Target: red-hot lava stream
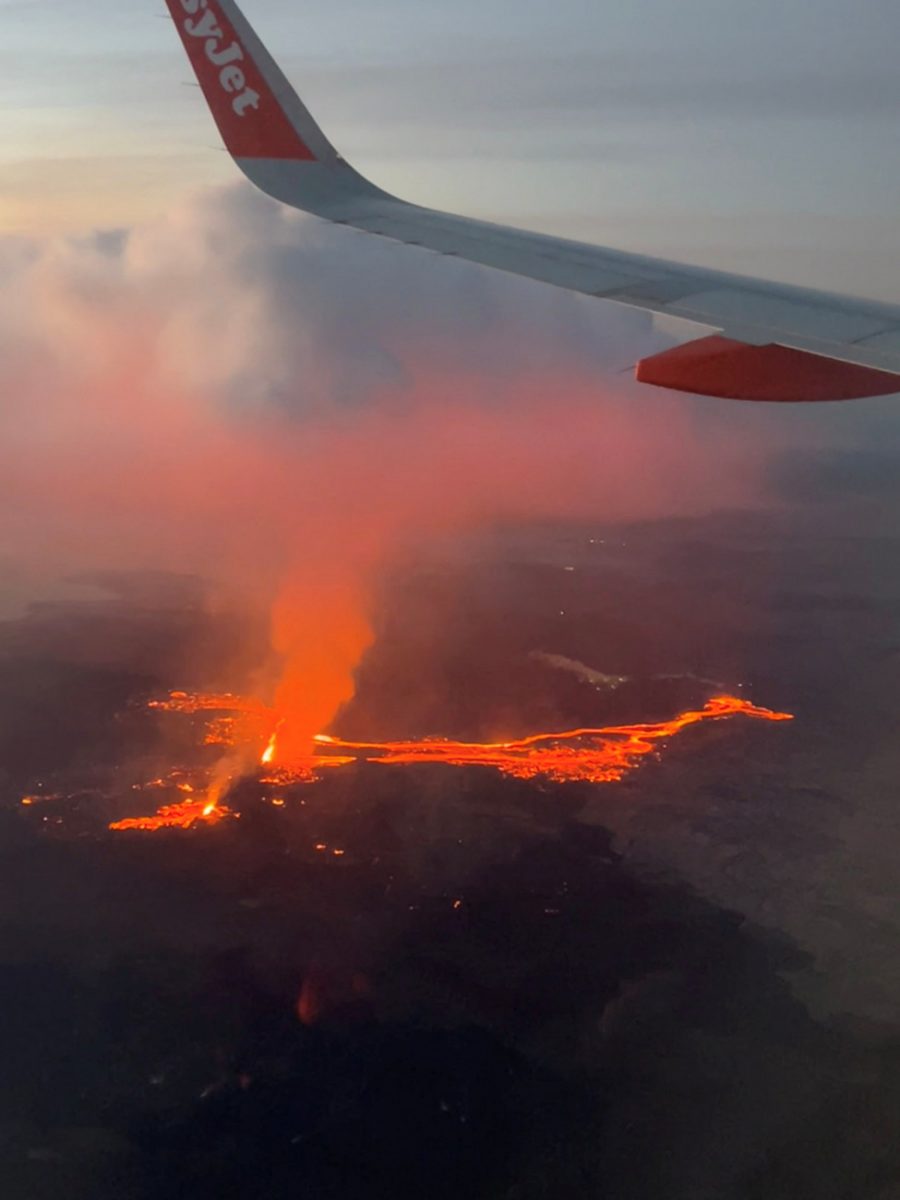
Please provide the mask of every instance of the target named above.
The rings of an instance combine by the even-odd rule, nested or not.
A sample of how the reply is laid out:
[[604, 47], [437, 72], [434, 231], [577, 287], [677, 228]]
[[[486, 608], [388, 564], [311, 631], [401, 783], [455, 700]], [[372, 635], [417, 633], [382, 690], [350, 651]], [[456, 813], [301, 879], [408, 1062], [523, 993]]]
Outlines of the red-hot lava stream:
[[[688, 726], [739, 716], [778, 722], [792, 720], [792, 714], [774, 711], [726, 694], [709, 699], [702, 709], [688, 710], [667, 721], [534, 734], [520, 739], [495, 743], [470, 743], [438, 738], [384, 742], [354, 742], [322, 735], [315, 738], [315, 753], [282, 761], [278, 736], [286, 720], [261, 702], [229, 695], [194, 695], [173, 691], [167, 700], [151, 702], [156, 709], [187, 714], [206, 712], [219, 714], [208, 723], [203, 741], [232, 747], [255, 742], [264, 746], [258, 762], [270, 772], [261, 781], [287, 785], [314, 781], [324, 770], [362, 761], [393, 765], [437, 762], [452, 766], [483, 766], [518, 779], [544, 778], [557, 782], [615, 783]], [[200, 821], [214, 822], [232, 814], [209, 791], [202, 797], [164, 806], [154, 815], [115, 822], [109, 827], [116, 830], [188, 827]]]

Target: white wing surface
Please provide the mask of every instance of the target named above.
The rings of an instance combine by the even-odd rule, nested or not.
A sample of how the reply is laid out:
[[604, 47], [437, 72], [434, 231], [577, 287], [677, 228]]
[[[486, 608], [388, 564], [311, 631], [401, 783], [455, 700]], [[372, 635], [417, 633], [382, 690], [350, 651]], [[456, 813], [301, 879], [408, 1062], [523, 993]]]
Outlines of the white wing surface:
[[387, 194], [360, 175], [332, 147], [233, 0], [166, 0], [224, 143], [247, 178], [273, 198], [327, 220], [602, 299], [678, 319], [681, 344], [636, 363], [637, 380], [681, 391], [736, 399], [782, 401], [837, 400], [900, 393], [900, 306], [881, 304], [736, 276], [547, 236], [427, 209]]

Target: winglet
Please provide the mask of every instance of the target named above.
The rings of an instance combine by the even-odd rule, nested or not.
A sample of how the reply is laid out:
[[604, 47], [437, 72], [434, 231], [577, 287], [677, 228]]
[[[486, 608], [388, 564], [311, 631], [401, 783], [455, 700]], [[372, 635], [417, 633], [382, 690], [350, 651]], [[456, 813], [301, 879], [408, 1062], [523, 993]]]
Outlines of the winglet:
[[399, 203], [350, 167], [333, 148], [233, 0], [165, 0], [226, 147], [249, 180], [277, 200], [329, 219], [350, 221], [363, 201], [371, 214], [385, 202]]
[[[563, 288], [683, 320], [716, 332], [641, 360], [636, 369], [637, 381], [665, 388], [725, 398], [780, 401], [849, 399], [900, 393], [900, 309], [741, 278], [541, 236], [427, 209], [387, 194], [359, 174], [334, 149], [248, 23], [235, 0], [165, 0], [227, 149], [252, 183], [279, 201], [335, 222]], [[738, 312], [736, 329], [722, 329], [723, 308]], [[740, 340], [740, 327], [749, 321], [750, 340]]]
[[338, 160], [335, 152], [256, 35], [233, 0], [165, 0], [227, 149], [236, 160], [255, 159], [331, 162]]
[[638, 361], [635, 374], [639, 382], [675, 390], [729, 399], [764, 401], [836, 401], [895, 394], [900, 388], [900, 378], [897, 374], [777, 344], [750, 345], [719, 335], [712, 335], [677, 346]]

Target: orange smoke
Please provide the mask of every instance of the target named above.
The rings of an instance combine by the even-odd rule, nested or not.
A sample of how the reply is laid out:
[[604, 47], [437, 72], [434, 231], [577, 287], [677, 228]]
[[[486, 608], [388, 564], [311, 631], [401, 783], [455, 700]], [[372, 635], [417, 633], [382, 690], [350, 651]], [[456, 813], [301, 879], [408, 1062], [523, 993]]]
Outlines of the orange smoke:
[[636, 390], [615, 370], [661, 344], [647, 316], [590, 309], [574, 297], [448, 263], [439, 274], [428, 257], [343, 239], [239, 189], [203, 199], [113, 244], [92, 238], [35, 246], [5, 283], [15, 302], [0, 310], [0, 342], [17, 348], [0, 363], [0, 474], [5, 502], [0, 508], [0, 542], [38, 581], [93, 569], [163, 569], [207, 577], [272, 612], [272, 647], [286, 665], [272, 693], [286, 720], [280, 739], [290, 756], [299, 755], [353, 692], [353, 670], [371, 639], [369, 616], [374, 575], [409, 545], [507, 520], [596, 518], [614, 521], [754, 505], [763, 492], [770, 447], [760, 416], [734, 413], [711, 422], [685, 398]]
[[[284, 657], [283, 672], [275, 691], [274, 708], [281, 716], [277, 732], [278, 762], [285, 762], [308, 756], [313, 750], [313, 737], [328, 725], [342, 705], [352, 697], [354, 690], [354, 669], [374, 638], [367, 616], [362, 580], [323, 577], [296, 577], [281, 589], [273, 605], [271, 629], [273, 648]], [[272, 734], [270, 757], [263, 762], [275, 762], [276, 735]]]

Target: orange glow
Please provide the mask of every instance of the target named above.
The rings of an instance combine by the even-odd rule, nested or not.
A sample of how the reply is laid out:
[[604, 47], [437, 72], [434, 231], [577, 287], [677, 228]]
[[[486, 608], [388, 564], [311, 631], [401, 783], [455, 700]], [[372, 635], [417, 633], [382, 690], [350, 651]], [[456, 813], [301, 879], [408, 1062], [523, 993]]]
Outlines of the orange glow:
[[276, 729], [271, 735], [263, 752], [260, 760], [263, 765], [269, 765], [273, 763], [276, 751], [278, 730]]
[[[618, 726], [586, 727], [557, 732], [539, 733], [519, 739], [493, 743], [471, 743], [438, 738], [384, 742], [356, 742], [319, 734], [312, 739], [314, 751], [261, 777], [260, 782], [283, 786], [314, 782], [325, 771], [362, 761], [391, 766], [429, 763], [457, 767], [481, 767], [493, 769], [506, 776], [521, 779], [543, 778], [555, 782], [616, 783], [643, 760], [666, 746], [667, 741], [689, 727], [739, 716], [773, 722], [790, 721], [793, 714], [770, 710], [736, 697], [724, 695], [709, 699], [701, 709], [688, 710], [667, 721]], [[111, 824], [110, 829], [187, 828], [201, 821], [212, 823], [234, 814], [214, 801], [189, 800], [164, 806], [153, 816], [129, 819]], [[252, 711], [271, 722], [275, 714], [261, 703], [228, 696], [205, 697], [173, 692], [168, 700], [153, 705], [180, 712], [216, 711], [220, 705], [234, 703], [242, 711]], [[285, 718], [278, 719], [262, 756], [263, 765], [270, 765], [280, 744], [275, 740]], [[166, 780], [154, 779], [144, 787], [167, 787]], [[186, 794], [194, 788], [184, 781], [173, 784]], [[329, 846], [318, 842], [315, 851], [324, 852]], [[271, 802], [279, 808], [285, 803], [279, 796]], [[343, 856], [344, 850], [332, 850], [334, 856]]]
[[315, 570], [306, 569], [282, 587], [271, 611], [271, 639], [273, 647], [284, 659], [283, 675], [276, 688], [274, 708], [280, 718], [277, 761], [287, 763], [305, 760], [313, 751], [313, 739], [354, 693], [353, 672], [374, 638], [366, 615], [364, 598], [355, 579], [345, 576], [329, 549]]
[[61, 793], [37, 793], [33, 794], [27, 794], [21, 797], [20, 804], [25, 807], [30, 807], [40, 803], [58, 800], [62, 798]]
[[202, 801], [187, 801], [161, 807], [155, 815], [126, 819], [110, 824], [109, 829], [117, 831], [133, 830], [154, 831], [165, 828], [175, 828], [188, 829], [199, 823], [206, 824], [215, 824], [222, 819], [237, 816], [226, 808], [217, 806], [213, 802], [206, 803]]
[[265, 715], [269, 710], [259, 700], [239, 696], [232, 693], [189, 693], [182, 691], [171, 691], [166, 699], [148, 701], [149, 709], [190, 714], [204, 712], [248, 713]]
[[312, 976], [303, 981], [296, 1007], [296, 1012], [301, 1023], [307, 1026], [312, 1026], [320, 1019], [325, 1006], [324, 999], [324, 989], [320, 981]]
[[[773, 711], [737, 697], [725, 695], [713, 697], [700, 709], [686, 711], [668, 721], [621, 726], [585, 727], [564, 731], [534, 734], [521, 739], [492, 743], [468, 743], [439, 738], [377, 742], [356, 742], [318, 733], [303, 743], [303, 751], [292, 756], [282, 745], [281, 732], [289, 719], [258, 701], [227, 694], [205, 696], [173, 691], [167, 700], [151, 702], [151, 707], [189, 714], [206, 711], [220, 714], [223, 708], [255, 715], [259, 722], [275, 726], [261, 757], [261, 764], [272, 767], [278, 758], [277, 769], [263, 777], [262, 782], [286, 785], [313, 781], [321, 772], [362, 760], [391, 765], [414, 763], [442, 763], [453, 766], [489, 766], [507, 775], [525, 779], [543, 776], [554, 781], [615, 782], [664, 742], [690, 726], [740, 715], [766, 721], [792, 720], [792, 714]], [[222, 719], [218, 714], [211, 719], [215, 724]]]
[[376, 743], [353, 742], [332, 738], [327, 745], [356, 752], [361, 758], [387, 765], [419, 763], [441, 763], [453, 766], [479, 766], [493, 768], [510, 777], [529, 779], [540, 776], [556, 782], [580, 781], [598, 783], [616, 782], [668, 739], [690, 726], [740, 715], [768, 721], [791, 721], [792, 714], [772, 711], [736, 697], [720, 696], [709, 700], [702, 709], [687, 711], [668, 721], [658, 723], [576, 729], [554, 733], [539, 733], [521, 739], [498, 743], [469, 743], [438, 739]]
[[288, 765], [279, 767], [263, 781], [288, 785], [292, 783], [311, 782], [320, 775], [322, 771], [341, 767], [358, 761], [358, 754], [338, 755], [321, 755], [312, 753], [290, 761]]

